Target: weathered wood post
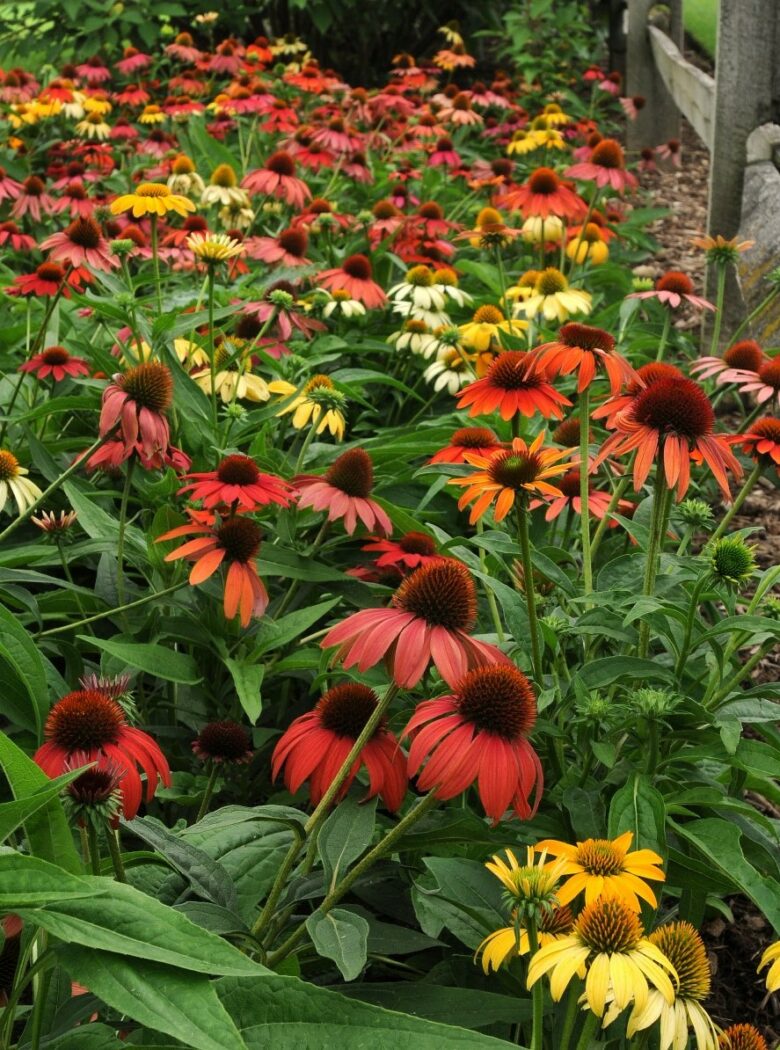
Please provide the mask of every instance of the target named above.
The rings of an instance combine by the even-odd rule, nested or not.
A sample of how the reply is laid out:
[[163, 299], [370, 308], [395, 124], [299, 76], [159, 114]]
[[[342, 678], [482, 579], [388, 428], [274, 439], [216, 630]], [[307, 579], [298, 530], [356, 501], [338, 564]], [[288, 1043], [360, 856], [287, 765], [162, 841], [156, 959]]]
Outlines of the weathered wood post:
[[[658, 145], [680, 137], [680, 113], [656, 68], [648, 36], [648, 21], [654, 8], [659, 8], [657, 0], [628, 0], [627, 78], [626, 91], [628, 96], [642, 95], [647, 103], [627, 129], [627, 142], [629, 149], [634, 150]], [[682, 0], [670, 0], [666, 5], [668, 11], [662, 27], [680, 49], [683, 43]]]

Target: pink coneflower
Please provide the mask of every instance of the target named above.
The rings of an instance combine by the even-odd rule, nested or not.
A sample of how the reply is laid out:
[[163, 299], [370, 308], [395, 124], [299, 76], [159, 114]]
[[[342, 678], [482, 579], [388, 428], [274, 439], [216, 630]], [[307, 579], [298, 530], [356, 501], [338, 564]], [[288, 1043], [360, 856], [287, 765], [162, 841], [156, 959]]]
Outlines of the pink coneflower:
[[51, 346], [35, 355], [19, 367], [19, 372], [34, 373], [38, 379], [44, 379], [51, 375], [56, 383], [66, 378], [89, 374], [89, 366], [85, 360], [70, 355], [68, 351], [62, 346]]
[[[377, 695], [368, 687], [359, 683], [346, 683], [329, 689], [320, 699], [313, 710], [295, 719], [277, 743], [272, 758], [272, 779], [276, 780], [283, 768], [285, 786], [294, 795], [308, 778], [311, 803], [316, 806], [326, 792], [379, 703]], [[394, 812], [400, 807], [407, 790], [406, 758], [394, 735], [388, 730], [386, 720], [382, 719], [361, 751], [338, 793], [336, 802], [345, 796], [361, 767], [365, 767], [369, 777], [368, 798], [380, 795], [388, 810]]]
[[312, 142], [317, 145], [335, 154], [348, 154], [361, 147], [361, 139], [347, 128], [342, 117], [333, 117], [326, 126], [316, 129], [312, 134]]
[[54, 234], [41, 243], [40, 249], [48, 252], [51, 260], [66, 263], [73, 267], [87, 265], [96, 270], [108, 271], [119, 266], [119, 260], [111, 251], [108, 243], [102, 235], [100, 227], [93, 218], [77, 218], [64, 231]]
[[404, 571], [428, 564], [440, 557], [435, 540], [426, 533], [416, 532], [407, 532], [397, 540], [376, 537], [372, 537], [370, 542], [361, 548], [365, 551], [375, 551], [380, 553], [375, 563], [378, 568], [392, 566]]
[[403, 222], [403, 215], [391, 200], [381, 200], [372, 207], [373, 220], [368, 227], [368, 234], [370, 243], [373, 249], [384, 239], [395, 234]]
[[25, 179], [11, 209], [11, 216], [15, 219], [19, 219], [29, 215], [32, 220], [37, 223], [41, 221], [42, 214], [51, 214], [54, 203], [54, 199], [45, 192], [45, 185], [42, 179], [37, 176], [33, 175]]
[[144, 53], [131, 46], [127, 46], [124, 50], [123, 58], [116, 63], [116, 68], [121, 72], [123, 76], [129, 76], [136, 72], [145, 69], [152, 63], [152, 57]]
[[170, 444], [169, 424], [164, 413], [173, 401], [173, 380], [170, 370], [163, 364], [156, 362], [144, 362], [124, 373], [116, 373], [103, 393], [99, 429], [100, 437], [108, 436], [119, 426], [117, 437], [124, 445], [124, 460], [136, 452], [142, 453], [147, 460], [162, 459]]
[[306, 183], [295, 175], [296, 167], [295, 159], [289, 152], [279, 151], [271, 155], [263, 167], [247, 174], [240, 185], [251, 194], [263, 194], [282, 199], [291, 206], [301, 210], [312, 194]]
[[0, 223], [0, 246], [9, 245], [12, 250], [17, 251], [29, 251], [36, 247], [36, 240], [31, 236], [22, 232], [14, 221], [9, 221]]
[[111, 73], [99, 56], [92, 56], [83, 63], [76, 66], [76, 73], [90, 84], [99, 84], [111, 79]]
[[394, 594], [390, 608], [365, 609], [353, 614], [330, 630], [321, 643], [322, 648], [339, 647], [336, 657], [347, 668], [356, 665], [361, 673], [383, 660], [397, 685], [410, 689], [419, 682], [431, 660], [447, 684], [455, 685], [468, 670], [477, 666], [509, 662], [506, 656], [494, 646], [470, 637], [476, 622], [476, 593], [473, 580], [467, 567], [458, 561], [442, 558], [416, 569], [403, 581]]
[[217, 46], [216, 51], [209, 61], [208, 67], [210, 71], [231, 76], [235, 76], [242, 69], [242, 60], [233, 41], [227, 40], [221, 43]]
[[622, 108], [629, 120], [636, 120], [638, 113], [646, 106], [646, 99], [640, 95], [629, 97], [621, 97], [619, 100]]
[[533, 687], [524, 674], [510, 663], [471, 669], [452, 685], [453, 693], [419, 704], [402, 735], [412, 737], [408, 763], [410, 774], [417, 775], [417, 785], [420, 791], [432, 791], [437, 798], [447, 801], [476, 784], [485, 813], [496, 824], [510, 808], [519, 819], [531, 819], [537, 810], [543, 788], [543, 772], [539, 758], [527, 738], [535, 723], [537, 710]]
[[[305, 339], [310, 339], [318, 332], [326, 331], [327, 327], [324, 323], [300, 310], [294, 308], [296, 292], [294, 287], [286, 282], [278, 282], [266, 290], [262, 300], [241, 302], [241, 312], [245, 319], [254, 322], [262, 328], [273, 315], [279, 341], [286, 343], [295, 332], [299, 332]], [[238, 319], [238, 326], [243, 323], [242, 319]]]
[[299, 510], [308, 507], [318, 511], [328, 510], [328, 521], [343, 520], [345, 530], [352, 536], [359, 520], [368, 531], [378, 531], [391, 535], [392, 523], [384, 510], [370, 496], [373, 485], [373, 465], [369, 456], [363, 449], [355, 448], [341, 454], [323, 476], [311, 475], [300, 475], [294, 479], [293, 485], [301, 494], [298, 501]]
[[346, 258], [340, 267], [323, 271], [317, 275], [317, 282], [330, 291], [342, 290], [348, 292], [351, 298], [358, 300], [370, 309], [382, 307], [388, 299], [382, 289], [372, 278], [371, 264], [365, 255], [356, 254]]
[[63, 189], [62, 196], [53, 203], [52, 214], [60, 214], [68, 210], [72, 218], [80, 217], [87, 218], [91, 216], [95, 205], [88, 197], [86, 189], [81, 179], [75, 179], [68, 182]]
[[609, 187], [620, 194], [628, 187], [635, 187], [637, 183], [636, 177], [625, 169], [625, 159], [622, 147], [615, 139], [604, 139], [595, 146], [588, 161], [581, 162], [568, 168], [565, 173], [567, 177], [595, 182], [598, 187]]
[[645, 147], [640, 150], [640, 158], [638, 162], [637, 167], [640, 172], [653, 173], [658, 170], [655, 161], [653, 148]]
[[195, 64], [203, 57], [201, 51], [194, 47], [194, 42], [192, 36], [186, 32], [182, 32], [177, 35], [173, 42], [165, 47], [165, 52], [186, 64]]
[[681, 144], [679, 140], [675, 139], [670, 139], [667, 143], [663, 143], [655, 148], [656, 155], [662, 159], [669, 162], [675, 167], [679, 168], [681, 165]]
[[292, 488], [286, 481], [274, 475], [262, 473], [251, 458], [242, 454], [234, 454], [223, 457], [216, 470], [185, 475], [188, 483], [178, 490], [179, 496], [189, 491], [191, 500], [202, 501], [205, 508], [212, 509], [220, 504], [233, 505], [235, 510], [255, 511], [259, 508], [272, 504], [288, 507], [295, 496]]
[[109, 138], [114, 141], [125, 142], [131, 141], [139, 137], [139, 131], [122, 118], [119, 118], [110, 131]]
[[684, 301], [699, 309], [716, 310], [715, 305], [702, 297], [695, 294], [693, 283], [687, 275], [678, 271], [668, 271], [657, 280], [654, 289], [647, 291], [630, 293], [627, 297], [643, 300], [655, 298], [672, 309], [676, 309]]
[[739, 373], [748, 372], [758, 374], [759, 370], [768, 360], [758, 343], [749, 339], [736, 342], [725, 351], [722, 357], [714, 356], [706, 356], [699, 359], [690, 367], [691, 374], [701, 381], [717, 376], [716, 383], [721, 384], [738, 382], [744, 377]]
[[452, 169], [457, 168], [461, 165], [461, 157], [455, 149], [450, 138], [444, 137], [438, 140], [430, 154], [428, 160], [428, 165], [432, 167], [442, 166], [447, 167]]
[[503, 446], [493, 431], [485, 427], [467, 427], [456, 430], [451, 439], [449, 445], [435, 453], [430, 459], [429, 463], [466, 463], [465, 453], [475, 453], [487, 455], [500, 450]]
[[374, 181], [374, 177], [372, 172], [368, 165], [365, 153], [361, 151], [354, 151], [341, 168], [344, 176], [356, 182], [365, 185], [371, 185]]
[[0, 203], [6, 200], [16, 200], [20, 195], [22, 191], [22, 184], [7, 174], [5, 168], [0, 167]]
[[754, 372], [742, 370], [734, 380], [738, 385], [738, 390], [742, 393], [754, 394], [757, 405], [761, 405], [771, 401], [780, 401], [780, 356], [769, 359]]
[[308, 237], [304, 229], [297, 227], [291, 227], [282, 231], [275, 237], [258, 237], [248, 238], [246, 242], [246, 249], [249, 257], [263, 261], [269, 264], [280, 264], [286, 267], [297, 267], [310, 265], [311, 261], [305, 254], [308, 247]]

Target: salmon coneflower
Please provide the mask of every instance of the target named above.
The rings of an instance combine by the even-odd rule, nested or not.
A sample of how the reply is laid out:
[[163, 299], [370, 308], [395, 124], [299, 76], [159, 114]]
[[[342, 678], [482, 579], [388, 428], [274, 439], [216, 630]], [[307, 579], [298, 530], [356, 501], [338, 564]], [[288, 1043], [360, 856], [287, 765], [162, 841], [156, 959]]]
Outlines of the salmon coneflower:
[[564, 183], [553, 169], [541, 166], [532, 173], [526, 183], [511, 190], [500, 198], [503, 205], [511, 209], [520, 210], [524, 218], [535, 216], [543, 218], [556, 217], [572, 222], [583, 218], [587, 211], [587, 205], [571, 188]]
[[293, 480], [294, 487], [300, 493], [297, 504], [299, 509], [310, 507], [316, 511], [328, 510], [328, 521], [343, 520], [345, 530], [352, 536], [359, 520], [370, 531], [380, 531], [387, 535], [392, 534], [392, 523], [383, 508], [369, 497], [373, 487], [373, 466], [370, 456], [362, 448], [353, 448], [341, 454], [323, 476], [313, 475], [300, 475]]
[[311, 192], [305, 182], [296, 176], [296, 165], [294, 157], [286, 151], [277, 151], [270, 156], [263, 167], [247, 174], [240, 185], [251, 195], [266, 195], [281, 199], [294, 208], [300, 210], [311, 197]]
[[443, 558], [415, 570], [405, 578], [392, 597], [390, 608], [366, 609], [354, 613], [330, 630], [321, 643], [322, 648], [339, 647], [335, 657], [347, 668], [356, 665], [361, 673], [384, 659], [395, 683], [402, 688], [411, 688], [419, 682], [431, 660], [448, 685], [454, 686], [469, 669], [486, 664], [509, 663], [508, 658], [494, 646], [470, 637], [476, 623], [477, 601], [474, 582], [468, 567], [452, 559]]
[[748, 339], [735, 342], [720, 356], [706, 356], [699, 359], [691, 366], [690, 371], [700, 382], [715, 376], [717, 385], [733, 382], [737, 382], [744, 378], [740, 373], [748, 372], [757, 374], [761, 368], [768, 360], [759, 344], [755, 340]]
[[41, 250], [49, 252], [49, 258], [55, 262], [63, 262], [73, 267], [87, 265], [96, 270], [109, 271], [119, 266], [119, 259], [112, 252], [108, 243], [103, 236], [99, 224], [92, 218], [82, 217], [76, 219], [63, 231], [54, 234], [43, 241], [40, 246]]
[[466, 452], [464, 456], [465, 461], [479, 469], [471, 475], [450, 479], [450, 484], [466, 488], [457, 503], [460, 510], [473, 503], [469, 520], [471, 524], [475, 524], [495, 501], [494, 515], [496, 523], [502, 521], [513, 508], [518, 500], [526, 500], [529, 495], [536, 495], [545, 501], [562, 497], [563, 493], [547, 480], [566, 473], [569, 467], [560, 461], [571, 456], [571, 449], [558, 450], [541, 448], [545, 434], [541, 432], [529, 446], [520, 438], [514, 438], [511, 445], [487, 455]]
[[379, 568], [395, 566], [404, 571], [428, 564], [440, 557], [437, 551], [436, 541], [426, 533], [412, 531], [404, 534], [397, 540], [371, 537], [371, 542], [363, 546], [361, 550], [380, 552], [375, 565]]
[[641, 300], [656, 299], [672, 309], [677, 309], [684, 301], [698, 309], [716, 310], [715, 305], [702, 297], [695, 294], [693, 283], [687, 275], [679, 271], [669, 271], [656, 280], [655, 289], [630, 293], [627, 297]]
[[476, 783], [484, 812], [495, 824], [510, 810], [521, 819], [531, 819], [538, 808], [544, 781], [541, 762], [527, 738], [536, 721], [537, 706], [533, 687], [524, 674], [511, 663], [471, 669], [455, 684], [451, 694], [419, 703], [402, 736], [410, 736], [409, 773], [417, 776], [417, 787], [443, 800], [451, 799]]
[[711, 470], [727, 502], [731, 499], [726, 471], [731, 471], [738, 480], [743, 475], [742, 467], [731, 451], [728, 438], [713, 433], [715, 418], [713, 408], [703, 389], [691, 379], [668, 378], [659, 380], [640, 392], [629, 407], [615, 416], [616, 433], [607, 439], [597, 456], [596, 463], [600, 463], [609, 455], [621, 455], [637, 450], [633, 473], [635, 490], [639, 490], [646, 480], [655, 461], [663, 471], [669, 488], [676, 487], [678, 503], [685, 495], [690, 483], [691, 453], [698, 453]]
[[428, 462], [432, 463], [464, 463], [466, 452], [477, 453], [488, 455], [502, 448], [502, 443], [491, 429], [484, 427], [465, 427], [455, 431], [448, 446], [436, 452]]
[[537, 411], [545, 418], [562, 419], [561, 406], [570, 406], [571, 402], [561, 394], [549, 383], [546, 371], [541, 367], [536, 355], [528, 352], [508, 350], [501, 353], [496, 357], [486, 376], [470, 384], [459, 395], [458, 408], [470, 408], [469, 415], [473, 417], [498, 411], [502, 419], [509, 420], [520, 414], [531, 418]]
[[300, 227], [291, 227], [281, 231], [277, 236], [250, 238], [247, 244], [247, 250], [250, 257], [274, 265], [280, 265], [291, 268], [310, 265], [311, 261], [306, 255], [308, 244], [308, 234]]
[[384, 291], [372, 278], [371, 264], [365, 255], [355, 254], [345, 259], [341, 266], [320, 272], [317, 276], [317, 282], [330, 291], [343, 290], [349, 293], [351, 298], [363, 303], [369, 309], [379, 308], [384, 305], [387, 299]]
[[31, 358], [19, 367], [19, 372], [34, 373], [39, 380], [52, 376], [55, 382], [61, 382], [64, 378], [89, 375], [89, 365], [84, 359], [72, 356], [63, 346], [51, 346]]
[[[316, 806], [324, 796], [380, 702], [374, 691], [361, 683], [344, 683], [328, 690], [320, 699], [313, 710], [295, 719], [277, 743], [272, 756], [272, 779], [276, 780], [284, 768], [284, 785], [294, 795], [308, 778], [311, 803]], [[405, 756], [392, 732], [387, 727], [386, 719], [382, 718], [357, 757], [334, 801], [339, 802], [346, 794], [362, 767], [366, 769], [369, 782], [366, 798], [380, 796], [388, 811], [394, 812], [399, 809], [407, 791], [408, 780]]]
[[780, 419], [772, 417], [763, 417], [750, 424], [748, 431], [742, 437], [742, 451], [759, 463], [766, 465], [774, 465], [780, 473]]
[[184, 558], [194, 563], [189, 576], [189, 583], [195, 587], [210, 578], [223, 564], [227, 566], [223, 604], [225, 617], [229, 620], [240, 614], [241, 627], [247, 627], [252, 617], [262, 617], [269, 600], [264, 584], [258, 575], [255, 559], [260, 549], [262, 533], [260, 527], [249, 518], [237, 515], [220, 520], [210, 513], [189, 511], [190, 522], [169, 531], [158, 537], [156, 543], [186, 536], [193, 537], [180, 547], [166, 555], [164, 561], [169, 562]]
[[124, 446], [124, 458], [128, 458], [136, 451], [148, 461], [166, 453], [170, 444], [169, 424], [165, 414], [173, 399], [173, 379], [168, 366], [157, 362], [145, 362], [123, 373], [116, 373], [103, 393], [99, 429], [100, 437], [106, 437], [119, 427], [119, 435]]
[[631, 380], [623, 392], [609, 398], [601, 405], [594, 409], [591, 415], [594, 420], [604, 418], [606, 427], [610, 430], [614, 428], [616, 416], [630, 406], [643, 391], [647, 387], [662, 379], [681, 379], [685, 378], [682, 372], [675, 366], [666, 362], [653, 361], [642, 366], [637, 370], [635, 379]]
[[222, 503], [250, 512], [273, 503], [288, 508], [294, 497], [292, 486], [279, 477], [261, 472], [254, 460], [242, 453], [225, 456], [214, 471], [187, 474], [183, 478], [189, 482], [179, 489], [179, 495], [189, 491], [191, 500], [202, 501], [205, 509], [212, 509]]
[[780, 356], [766, 360], [755, 372], [744, 371], [739, 373], [736, 381], [739, 392], [754, 394], [757, 405], [776, 401], [780, 402]]
[[636, 373], [632, 367], [615, 349], [615, 338], [601, 328], [577, 323], [567, 323], [560, 328], [557, 340], [542, 345], [535, 350], [541, 369], [550, 376], [567, 375], [576, 371], [578, 376], [577, 391], [581, 393], [589, 387], [599, 370], [603, 369], [609, 379], [611, 396], [615, 396], [625, 385], [636, 378]]
[[151, 802], [160, 781], [167, 788], [172, 784], [168, 763], [159, 746], [149, 734], [128, 724], [125, 712], [117, 701], [97, 690], [79, 690], [68, 694], [56, 702], [48, 714], [44, 731], [46, 741], [36, 752], [33, 759], [50, 778], [55, 778], [72, 768], [72, 759], [77, 753], [86, 763], [109, 760], [121, 775], [119, 786], [125, 818], [130, 821], [136, 816], [142, 800], [142, 784], [138, 769], [146, 775], [146, 801]]
[[617, 193], [623, 193], [627, 187], [632, 188], [637, 185], [637, 178], [625, 169], [625, 156], [621, 146], [615, 139], [602, 139], [593, 149], [588, 160], [576, 164], [568, 168], [565, 173], [566, 177], [595, 182], [596, 186], [600, 188], [608, 187]]
[[[563, 511], [571, 509], [577, 515], [582, 514], [581, 479], [580, 469], [572, 469], [557, 479], [556, 485], [560, 492], [560, 496], [551, 497], [545, 515], [545, 521], [549, 522], [555, 520]], [[596, 490], [589, 481], [588, 502], [588, 512], [599, 520], [604, 518], [610, 504], [612, 493]], [[619, 500], [614, 510], [621, 514], [633, 508], [633, 504], [625, 500]], [[544, 505], [546, 501], [534, 499], [529, 502], [529, 509], [533, 510]]]
[[224, 720], [206, 724], [192, 743], [192, 750], [196, 757], [204, 762], [211, 762], [218, 765], [237, 765], [251, 762], [253, 755], [250, 736], [244, 727], [232, 720]]

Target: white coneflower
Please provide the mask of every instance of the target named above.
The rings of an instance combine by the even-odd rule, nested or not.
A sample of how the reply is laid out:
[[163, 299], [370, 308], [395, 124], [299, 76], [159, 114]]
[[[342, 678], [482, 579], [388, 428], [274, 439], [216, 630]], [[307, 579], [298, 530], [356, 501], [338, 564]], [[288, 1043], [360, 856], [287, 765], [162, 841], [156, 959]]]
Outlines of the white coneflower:
[[193, 162], [188, 156], [181, 154], [172, 162], [171, 173], [167, 181], [168, 187], [175, 193], [189, 196], [202, 194], [206, 188], [203, 180], [196, 170]]
[[234, 169], [228, 164], [220, 164], [212, 173], [208, 185], [201, 195], [201, 204], [205, 205], [218, 204], [222, 206], [237, 205], [241, 207], [246, 207], [251, 205], [246, 191], [238, 186], [238, 181]]
[[329, 297], [322, 311], [325, 318], [329, 318], [335, 315], [340, 315], [346, 318], [352, 318], [366, 315], [366, 308], [363, 303], [351, 297], [350, 293], [345, 290], [337, 289], [331, 293], [322, 289], [318, 294]]
[[442, 287], [435, 285], [433, 272], [426, 266], [420, 265], [409, 269], [404, 280], [390, 289], [387, 295], [395, 302], [409, 302], [418, 310], [428, 310], [443, 311], [446, 304], [446, 296]]
[[452, 325], [448, 314], [444, 310], [428, 309], [416, 306], [413, 302], [404, 300], [400, 301], [396, 300], [392, 304], [392, 311], [405, 318], [423, 321], [432, 330], [438, 327]]
[[14, 498], [20, 515], [30, 508], [42, 494], [41, 489], [27, 478], [28, 470], [20, 466], [16, 457], [9, 451], [5, 449], [0, 449], [0, 510], [4, 509], [10, 493]]
[[461, 388], [473, 379], [473, 374], [467, 357], [457, 347], [442, 347], [438, 352], [435, 360], [423, 373], [425, 380], [433, 386], [434, 390], [438, 392], [446, 389], [451, 395], [455, 395]]
[[402, 328], [389, 336], [387, 342], [395, 347], [399, 351], [410, 351], [415, 354], [428, 358], [433, 356], [438, 346], [436, 338], [429, 330], [424, 321], [409, 319], [404, 324]]
[[459, 306], [463, 307], [471, 303], [473, 297], [459, 287], [459, 282], [457, 274], [451, 269], [445, 267], [435, 272], [433, 276], [434, 284], [439, 289], [444, 292], [445, 296], [453, 301]]

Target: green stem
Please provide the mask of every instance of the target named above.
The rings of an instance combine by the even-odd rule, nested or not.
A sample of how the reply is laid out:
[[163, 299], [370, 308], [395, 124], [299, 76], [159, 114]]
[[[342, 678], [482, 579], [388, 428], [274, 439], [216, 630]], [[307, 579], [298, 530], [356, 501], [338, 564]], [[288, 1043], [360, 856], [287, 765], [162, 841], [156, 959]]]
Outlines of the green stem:
[[162, 590], [149, 594], [144, 597], [124, 605], [112, 608], [77, 621], [43, 631], [34, 636], [34, 640], [77, 629], [105, 618], [120, 614], [126, 611], [146, 605], [175, 592], [188, 584], [187, 579]]
[[[642, 593], [645, 598], [652, 597], [654, 590], [667, 522], [669, 502], [671, 491], [667, 484], [660, 456], [656, 468], [656, 480], [652, 518]], [[650, 627], [649, 620], [645, 616], [640, 624], [637, 655], [642, 659], [646, 657], [649, 645]]]
[[97, 829], [91, 821], [87, 825], [87, 834], [89, 845], [91, 869], [93, 875], [101, 875], [101, 870], [100, 849]]
[[218, 407], [216, 381], [216, 351], [214, 327], [214, 301], [215, 267], [211, 261], [208, 265], [207, 283], [208, 313], [208, 345], [210, 372], [210, 385], [212, 420], [216, 437], [218, 423]]
[[585, 1021], [583, 1028], [576, 1046], [576, 1050], [589, 1050], [590, 1044], [593, 1036], [599, 1024], [599, 1019], [594, 1013], [589, 1012]]
[[118, 831], [109, 826], [105, 828], [108, 847], [114, 869], [116, 881], [125, 883], [127, 880], [118, 837]]
[[620, 479], [613, 492], [603, 517], [599, 522], [591, 542], [591, 558], [594, 558], [609, 524], [612, 515], [629, 486], [631, 479], [633, 460], [633, 455], [626, 469], [626, 474]]
[[[386, 856], [396, 842], [431, 809], [437, 804], [437, 799], [433, 791], [421, 799], [376, 846], [364, 856], [327, 895], [317, 910], [320, 914], [327, 914], [343, 897], [357, 880], [379, 860]], [[267, 961], [270, 967], [276, 965], [289, 955], [306, 934], [306, 924], [301, 924], [276, 951], [270, 954]]]
[[762, 472], [762, 468], [761, 464], [757, 462], [748, 476], [743, 486], [719, 525], [710, 538], [710, 542], [714, 542], [721, 538], [732, 520], [739, 511], [750, 493], [755, 486]]
[[737, 342], [745, 329], [750, 326], [765, 308], [770, 304], [780, 291], [780, 287], [775, 286], [765, 298], [759, 303], [757, 307], [746, 316], [733, 334], [730, 341], [732, 345]]
[[692, 592], [686, 618], [683, 638], [675, 668], [675, 676], [679, 680], [688, 657], [695, 616], [699, 606], [701, 593], [709, 578], [709, 573], [704, 573], [696, 582]]
[[658, 362], [662, 361], [667, 342], [671, 324], [671, 310], [667, 309], [665, 312], [665, 317], [660, 340], [655, 360]]
[[719, 356], [719, 350], [726, 277], [727, 269], [725, 264], [719, 264], [717, 271], [716, 310], [713, 325], [713, 330], [710, 351], [710, 356]]
[[536, 597], [533, 576], [533, 568], [531, 559], [528, 526], [528, 511], [525, 501], [519, 501], [516, 505], [517, 514], [518, 534], [524, 577], [524, 588], [528, 613], [534, 675], [539, 687], [543, 685], [542, 668], [542, 661], [536, 605]]
[[302, 468], [308, 449], [314, 438], [316, 428], [314, 419], [313, 420], [305, 437], [301, 446], [296, 462], [293, 473], [295, 475], [299, 474]]
[[682, 557], [687, 551], [692, 539], [695, 529], [695, 525], [687, 525], [681, 538], [680, 543], [675, 554], [679, 557]]
[[718, 706], [719, 702], [728, 696], [732, 690], [736, 689], [740, 684], [771, 651], [777, 644], [776, 639], [772, 639], [757, 650], [732, 676], [720, 690], [708, 701], [706, 697], [702, 704], [708, 709]]
[[589, 410], [589, 392], [587, 388], [581, 393], [579, 406], [580, 420], [580, 493], [581, 505], [580, 512], [584, 595], [589, 595], [593, 589], [589, 501], [589, 488], [590, 484], [589, 471], [589, 440], [590, 432], [589, 425], [590, 421]]
[[55, 492], [60, 488], [65, 481], [81, 467], [87, 458], [107, 441], [110, 435], [106, 435], [97, 439], [84, 453], [77, 457], [71, 465], [41, 493], [40, 497], [21, 514], [8, 525], [0, 534], [0, 544], [37, 511], [49, 498]]
[[196, 819], [196, 824], [206, 815], [213, 795], [218, 773], [218, 765], [212, 762], [212, 765], [202, 801]]
[[132, 456], [128, 463], [120, 506], [117, 546], [117, 598], [120, 606], [125, 604], [124, 553], [127, 525], [127, 518], [129, 499], [136, 457]]
[[[505, 637], [495, 594], [489, 586], [485, 583], [484, 587], [487, 601], [496, 634], [499, 644], [503, 644]], [[478, 549], [479, 553], [480, 567], [483, 574], [488, 575], [486, 560], [486, 550], [480, 545]], [[484, 524], [481, 518], [477, 522], [477, 534], [481, 536], [484, 531]]]
[[580, 987], [579, 982], [573, 981], [568, 990], [563, 1026], [558, 1044], [557, 1050], [569, 1050], [571, 1039], [578, 1014], [578, 1002], [580, 994]]
[[293, 868], [302, 844], [301, 834], [296, 834], [292, 841], [263, 908], [252, 928], [252, 934], [258, 941], [266, 929], [273, 916], [280, 897], [286, 884], [287, 879]]
[[[298, 590], [302, 581], [299, 579], [294, 579], [274, 615], [277, 620], [285, 613], [291, 602]], [[330, 523], [327, 517], [323, 522], [309, 550], [306, 554], [307, 560], [311, 560], [319, 549], [323, 542], [329, 530]]]
[[29, 967], [23, 975], [19, 976], [5, 1004], [1, 1019], [2, 1027], [0, 1031], [0, 1047], [10, 1047], [15, 1020], [16, 1007], [24, 991], [32, 980], [42, 971], [54, 964], [54, 953], [50, 948], [39, 955], [35, 962]]
[[153, 263], [157, 302], [158, 312], [162, 314], [162, 296], [158, 244], [158, 216], [154, 214], [150, 215], [151, 235], [151, 248]]
[[[531, 1050], [544, 1050], [543, 1039], [544, 1004], [544, 990], [542, 981], [537, 979], [532, 988], [532, 1029]], [[526, 927], [529, 943], [529, 961], [532, 960], [539, 948], [538, 934], [535, 920], [530, 917], [526, 920]]]

